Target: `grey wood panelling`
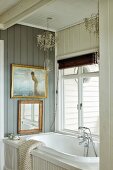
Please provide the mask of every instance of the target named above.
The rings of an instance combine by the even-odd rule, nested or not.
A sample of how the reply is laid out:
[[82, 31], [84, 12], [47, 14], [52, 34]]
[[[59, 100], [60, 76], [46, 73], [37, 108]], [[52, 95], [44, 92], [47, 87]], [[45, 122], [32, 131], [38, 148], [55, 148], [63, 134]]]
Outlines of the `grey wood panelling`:
[[[5, 124], [4, 130], [5, 132], [5, 136], [9, 133], [17, 133], [17, 117], [18, 107], [17, 103], [19, 99], [11, 99], [10, 96], [10, 81], [11, 75], [10, 64], [14, 63], [17, 64], [33, 65], [38, 66], [43, 66], [44, 58], [44, 52], [37, 47], [36, 44], [36, 35], [44, 31], [39, 29], [38, 29], [20, 25], [16, 25], [14, 26], [9, 28], [9, 29], [2, 31], [0, 31], [0, 39], [4, 40], [5, 47], [4, 62], [4, 74], [5, 88], [4, 92], [5, 98], [5, 114], [4, 116], [5, 120], [4, 124]], [[55, 72], [54, 70], [48, 73], [48, 98], [44, 99], [42, 99], [44, 103], [44, 120], [43, 125], [45, 133], [46, 132], [50, 131], [54, 131], [54, 126], [55, 110], [54, 112], [55, 106], [54, 100], [55, 88]], [[49, 53], [51, 59], [54, 65], [55, 61], [55, 55], [54, 51]]]

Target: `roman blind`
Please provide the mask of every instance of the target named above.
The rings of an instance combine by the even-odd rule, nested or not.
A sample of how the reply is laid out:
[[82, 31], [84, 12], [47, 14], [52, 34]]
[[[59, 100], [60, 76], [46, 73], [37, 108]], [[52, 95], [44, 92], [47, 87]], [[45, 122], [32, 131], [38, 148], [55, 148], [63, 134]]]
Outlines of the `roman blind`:
[[91, 54], [86, 54], [81, 56], [69, 58], [67, 59], [58, 60], [59, 68], [60, 69], [68, 68], [72, 67], [76, 67], [86, 65], [97, 64], [98, 62], [98, 58], [97, 53], [89, 53]]

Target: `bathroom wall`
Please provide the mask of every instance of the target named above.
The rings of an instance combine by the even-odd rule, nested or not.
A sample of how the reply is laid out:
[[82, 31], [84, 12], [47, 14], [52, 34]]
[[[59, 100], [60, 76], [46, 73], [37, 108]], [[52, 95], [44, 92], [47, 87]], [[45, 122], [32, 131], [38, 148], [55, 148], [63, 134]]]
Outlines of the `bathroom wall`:
[[[10, 83], [11, 73], [10, 64], [14, 63], [17, 64], [33, 65], [38, 66], [43, 66], [44, 59], [44, 55], [46, 55], [45, 53], [36, 46], [36, 35], [44, 31], [39, 29], [20, 25], [16, 25], [14, 26], [9, 28], [9, 29], [0, 31], [0, 39], [5, 41], [4, 42], [4, 75], [5, 83], [4, 92], [5, 102], [4, 115], [5, 123], [4, 121], [5, 127], [4, 126], [5, 136], [9, 133], [17, 133], [17, 114], [18, 112], [17, 103], [19, 99], [11, 99], [10, 96]], [[54, 97], [55, 91], [55, 72], [54, 70], [48, 73], [48, 98], [44, 99], [42, 99], [44, 103], [43, 124], [43, 131], [46, 132], [50, 131], [54, 131], [54, 127], [55, 109]], [[54, 51], [49, 53], [49, 55], [54, 65], [55, 55]]]
[[75, 56], [76, 54], [79, 55], [79, 52], [83, 52], [84, 53], [85, 51], [92, 50], [99, 48], [99, 42], [98, 35], [94, 34], [93, 32], [89, 33], [90, 32], [86, 30], [84, 22], [79, 24], [74, 26], [72, 26], [63, 30], [57, 32], [57, 57], [58, 59], [62, 59], [65, 55], [65, 58], [67, 54], [68, 58], [70, 56]]

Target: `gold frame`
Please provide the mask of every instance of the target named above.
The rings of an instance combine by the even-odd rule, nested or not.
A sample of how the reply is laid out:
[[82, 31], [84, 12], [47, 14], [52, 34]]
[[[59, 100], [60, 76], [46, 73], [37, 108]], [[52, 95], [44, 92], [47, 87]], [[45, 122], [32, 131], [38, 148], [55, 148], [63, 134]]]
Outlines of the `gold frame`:
[[[41, 100], [19, 100], [18, 103], [18, 116], [17, 129], [17, 133], [20, 134], [30, 134], [42, 132], [42, 128], [43, 124], [42, 121], [43, 123], [43, 101]], [[27, 130], [21, 130], [21, 104], [39, 104], [39, 128], [35, 129]]]
[[[26, 65], [14, 64], [11, 64], [11, 98], [47, 98], [48, 92], [48, 79], [47, 70], [43, 67], [39, 66], [41, 67], [37, 66], [33, 66], [29, 65], [30, 66]], [[41, 96], [42, 95], [33, 95], [29, 96], [25, 95], [27, 96], [23, 95], [24, 96], [20, 95], [16, 95], [15, 97], [14, 92], [14, 72], [16, 68], [21, 68], [32, 69], [37, 71], [40, 70], [38, 71], [45, 70], [46, 74], [45, 72], [45, 92], [44, 90], [45, 95]]]

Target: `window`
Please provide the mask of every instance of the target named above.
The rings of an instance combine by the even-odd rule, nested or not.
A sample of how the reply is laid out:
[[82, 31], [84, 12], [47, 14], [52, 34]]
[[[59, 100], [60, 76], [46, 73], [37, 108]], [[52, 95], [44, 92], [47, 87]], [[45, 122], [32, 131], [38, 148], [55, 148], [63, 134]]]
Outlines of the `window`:
[[68, 68], [64, 68], [59, 70], [59, 89], [60, 87], [59, 97], [60, 101], [59, 106], [60, 106], [59, 110], [60, 114], [59, 114], [61, 121], [60, 130], [71, 130], [78, 131], [78, 126], [83, 126], [87, 127], [91, 129], [92, 134], [98, 135], [99, 133], [99, 69], [98, 64], [94, 64], [92, 65], [88, 65], [77, 67]]

